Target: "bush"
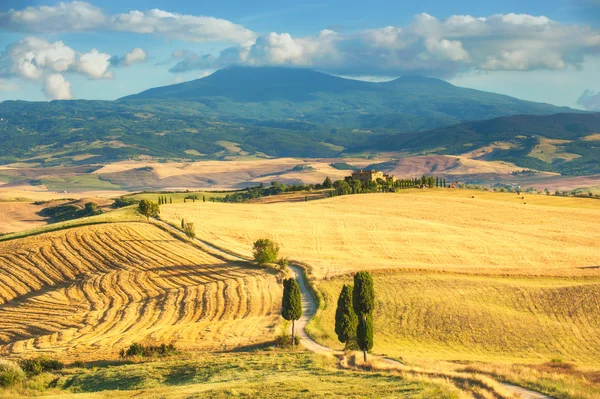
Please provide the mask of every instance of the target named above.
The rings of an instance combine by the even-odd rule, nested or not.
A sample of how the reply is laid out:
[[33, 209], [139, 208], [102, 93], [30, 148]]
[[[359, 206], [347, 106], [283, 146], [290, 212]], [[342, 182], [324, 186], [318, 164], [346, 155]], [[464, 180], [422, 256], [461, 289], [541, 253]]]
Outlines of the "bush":
[[21, 382], [25, 380], [26, 376], [24, 372], [18, 364], [14, 362], [8, 360], [0, 359], [0, 387], [9, 387]]
[[157, 346], [138, 344], [140, 343], [132, 343], [127, 350], [123, 349], [120, 352], [120, 358], [135, 357], [161, 357], [175, 355], [180, 353], [173, 344], [162, 344]]
[[116, 199], [115, 199], [112, 205], [111, 206], [116, 209], [137, 204], [139, 203], [139, 201], [132, 198], [124, 197], [120, 197]]
[[275, 263], [277, 260], [279, 252], [279, 246], [271, 240], [267, 239], [260, 239], [254, 242], [253, 249], [253, 255], [256, 262], [260, 265], [264, 265], [268, 263]]
[[58, 360], [44, 357], [37, 358], [27, 359], [21, 361], [21, 366], [24, 372], [29, 376], [33, 376], [41, 374], [43, 372], [58, 371], [64, 369], [64, 364]]
[[[291, 338], [291, 336], [284, 334], [281, 335], [276, 337], [275, 341], [274, 343], [276, 347], [281, 348], [288, 348], [292, 347]], [[300, 337], [296, 335], [294, 338], [294, 345], [292, 346], [298, 346], [300, 343]]]
[[281, 258], [276, 262], [282, 270], [286, 270], [289, 265], [289, 258], [285, 257], [286, 258]]

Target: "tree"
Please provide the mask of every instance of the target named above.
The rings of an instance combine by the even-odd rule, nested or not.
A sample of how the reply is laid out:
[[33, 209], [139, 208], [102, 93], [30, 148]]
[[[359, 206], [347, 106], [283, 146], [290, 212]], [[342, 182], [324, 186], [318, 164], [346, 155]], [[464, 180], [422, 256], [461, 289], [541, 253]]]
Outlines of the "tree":
[[295, 320], [299, 320], [302, 315], [302, 302], [300, 289], [295, 279], [290, 278], [285, 280], [284, 281], [284, 285], [282, 305], [282, 316], [285, 320], [292, 321], [292, 346], [295, 342]]
[[253, 255], [256, 262], [261, 266], [267, 263], [273, 263], [277, 261], [279, 252], [279, 246], [271, 240], [267, 239], [260, 239], [253, 243]]
[[146, 200], [141, 200], [138, 206], [138, 211], [141, 215], [146, 216], [149, 221], [150, 216], [151, 217], [157, 217], [160, 213], [160, 209], [159, 204]]
[[356, 343], [356, 336], [358, 320], [356, 313], [354, 312], [352, 300], [352, 291], [353, 287], [350, 285], [344, 285], [338, 299], [335, 320], [335, 331], [340, 342], [345, 344], [345, 349], [351, 349]]
[[[373, 312], [375, 299], [374, 296], [374, 289], [372, 276], [369, 272], [363, 271], [355, 274], [354, 279], [354, 283], [352, 299], [353, 303], [353, 308], [359, 319], [357, 330], [357, 342], [359, 349], [363, 351], [365, 363], [367, 360], [367, 351], [371, 349], [373, 344], [372, 312]], [[368, 320], [371, 317], [370, 327]]]
[[328, 177], [327, 176], [323, 183], [323, 187], [328, 189], [333, 187], [333, 184], [330, 178]]
[[196, 237], [196, 233], [194, 224], [192, 223], [185, 223], [184, 228], [184, 232], [189, 239], [193, 239]]
[[185, 227], [185, 222], [183, 218], [181, 220], [181, 228], [184, 229]]
[[203, 196], [203, 203], [206, 202], [206, 198], [207, 197]]
[[365, 319], [357, 323], [356, 338], [358, 344], [360, 348], [364, 353], [364, 361], [367, 362], [367, 351], [371, 350], [373, 346], [373, 317], [370, 313]]
[[343, 180], [339, 180], [335, 182], [334, 181], [333, 186], [336, 190], [336, 194], [339, 195], [344, 195], [351, 194], [352, 190], [350, 186], [346, 181]]
[[169, 197], [169, 203], [172, 204], [173, 203], [172, 198], [173, 197]]

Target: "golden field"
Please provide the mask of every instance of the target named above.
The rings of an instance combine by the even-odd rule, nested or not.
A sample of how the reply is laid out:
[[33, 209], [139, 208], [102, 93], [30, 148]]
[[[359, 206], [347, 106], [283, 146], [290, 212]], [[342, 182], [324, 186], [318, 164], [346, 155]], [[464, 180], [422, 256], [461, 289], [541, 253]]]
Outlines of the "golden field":
[[133, 342], [164, 343], [173, 342], [188, 349], [230, 349], [262, 342], [272, 337], [278, 319], [281, 291], [277, 276], [265, 270], [220, 259], [175, 238], [152, 224], [131, 222], [106, 224], [77, 227], [0, 243], [0, 354], [22, 357], [44, 354], [66, 359], [108, 359], [116, 357], [119, 351]]
[[[505, 276], [401, 271], [383, 271], [373, 274], [377, 300], [374, 317], [376, 335], [374, 352], [409, 359], [434, 359], [443, 360], [544, 363], [554, 360], [600, 366], [600, 276], [584, 278]], [[319, 289], [323, 294], [325, 306], [322, 312], [310, 327], [313, 335], [332, 347], [343, 348], [334, 332], [335, 305], [343, 283], [352, 284], [352, 276], [346, 276], [320, 282]]]
[[535, 195], [518, 196], [513, 193], [490, 193], [478, 191], [433, 189], [429, 190], [404, 190], [400, 193], [354, 195], [301, 203], [251, 204], [195, 203], [166, 205], [161, 208], [161, 217], [177, 224], [182, 218], [195, 224], [199, 238], [244, 255], [250, 255], [252, 242], [260, 238], [270, 238], [282, 245], [282, 255], [310, 264], [313, 277], [320, 279], [359, 270], [398, 269], [491, 271], [497, 273], [582, 275], [596, 273], [595, 269], [585, 269], [600, 265], [600, 222], [600, 204], [599, 200]]

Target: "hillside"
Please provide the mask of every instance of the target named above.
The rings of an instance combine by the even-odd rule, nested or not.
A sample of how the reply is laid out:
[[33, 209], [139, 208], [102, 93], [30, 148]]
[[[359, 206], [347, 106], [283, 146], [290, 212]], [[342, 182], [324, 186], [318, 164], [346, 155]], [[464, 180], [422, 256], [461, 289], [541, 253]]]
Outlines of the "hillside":
[[457, 87], [440, 80], [421, 77], [405, 77], [383, 83], [372, 83], [340, 78], [305, 69], [277, 68], [228, 68], [201, 79], [170, 86], [156, 88], [115, 101], [85, 101], [81, 100], [42, 102], [5, 101], [0, 104], [0, 138], [4, 144], [0, 153], [0, 164], [8, 164], [23, 161], [43, 166], [92, 164], [148, 156], [161, 159], [179, 160], [226, 159], [233, 157], [334, 157], [349, 148], [363, 147], [375, 140], [399, 133], [417, 132], [468, 121], [520, 114], [544, 115], [577, 111], [545, 104], [528, 102], [506, 96]]
[[521, 167], [554, 172], [569, 175], [580, 175], [600, 173], [600, 135], [600, 113], [590, 114], [574, 114], [570, 113], [545, 116], [521, 115], [465, 123], [418, 133], [392, 135], [355, 150], [390, 151], [416, 151], [430, 149], [433, 153], [458, 155], [467, 152], [470, 158], [487, 161], [498, 160], [511, 162]]
[[146, 223], [116, 223], [74, 228], [0, 243], [0, 355], [23, 356], [47, 353], [61, 358], [87, 360], [114, 359], [121, 349], [134, 342], [176, 343], [179, 347], [189, 349], [231, 349], [271, 340], [277, 323], [281, 291], [276, 275], [265, 270], [222, 260], [182, 242], [156, 227]]
[[249, 256], [251, 245], [256, 239], [267, 237], [281, 243], [283, 255], [312, 265], [312, 273], [316, 278], [328, 277], [366, 269], [422, 268], [432, 270], [498, 271], [504, 273], [526, 273], [545, 274], [559, 272], [578, 274], [588, 271], [580, 268], [600, 265], [600, 252], [596, 249], [600, 236], [600, 227], [596, 221], [600, 216], [600, 201], [593, 199], [570, 198], [541, 195], [525, 195], [525, 200], [513, 193], [488, 193], [480, 191], [431, 189], [427, 190], [414, 189], [392, 194], [358, 194], [302, 203], [252, 204], [202, 203], [180, 203], [161, 206], [161, 218], [177, 223], [182, 218], [198, 224], [198, 237]]

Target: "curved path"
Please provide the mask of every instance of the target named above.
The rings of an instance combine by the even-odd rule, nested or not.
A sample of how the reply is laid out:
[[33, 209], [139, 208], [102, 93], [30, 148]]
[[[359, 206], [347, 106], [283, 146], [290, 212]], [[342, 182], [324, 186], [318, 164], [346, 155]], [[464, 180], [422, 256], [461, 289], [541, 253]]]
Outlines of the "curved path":
[[[336, 351], [328, 347], [321, 345], [312, 339], [306, 332], [306, 327], [309, 321], [314, 315], [317, 309], [317, 305], [308, 288], [308, 284], [300, 267], [292, 265], [288, 268], [290, 268], [301, 290], [302, 302], [302, 317], [295, 323], [297, 335], [301, 337], [301, 344], [308, 350], [314, 353], [323, 354], [342, 354], [342, 351]], [[555, 399], [550, 396], [515, 385], [505, 383], [501, 383], [503, 386], [518, 398], [527, 399]], [[247, 262], [252, 260], [224, 250], [200, 239], [194, 238], [194, 242], [207, 250], [209, 253], [230, 259]], [[154, 222], [166, 228], [170, 231], [180, 236], [186, 237], [180, 230], [161, 220], [153, 219]], [[403, 364], [395, 360], [387, 358], [381, 358], [380, 360], [393, 365], [399, 365], [403, 366]]]

